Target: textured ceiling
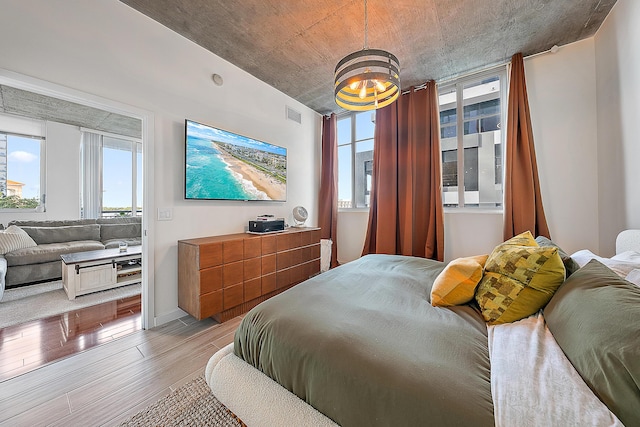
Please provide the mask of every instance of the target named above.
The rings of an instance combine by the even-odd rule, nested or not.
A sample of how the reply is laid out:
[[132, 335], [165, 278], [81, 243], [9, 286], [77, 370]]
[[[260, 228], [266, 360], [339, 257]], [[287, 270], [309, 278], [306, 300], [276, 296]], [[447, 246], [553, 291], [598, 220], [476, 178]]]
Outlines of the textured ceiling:
[[[347, 54], [362, 49], [364, 45], [364, 0], [120, 0], [128, 5], [196, 43], [322, 114], [341, 111], [333, 101], [333, 74], [336, 63]], [[548, 50], [554, 45], [560, 46], [593, 36], [617, 0], [368, 0], [368, 47], [385, 49], [396, 55], [400, 61], [402, 88], [408, 88], [430, 79], [441, 80], [506, 61], [515, 53], [521, 52], [526, 56]]]
[[142, 138], [142, 125], [141, 120], [64, 100], [19, 89], [4, 85], [0, 85], [0, 113], [6, 113], [14, 115], [58, 122], [114, 134], [138, 138]]

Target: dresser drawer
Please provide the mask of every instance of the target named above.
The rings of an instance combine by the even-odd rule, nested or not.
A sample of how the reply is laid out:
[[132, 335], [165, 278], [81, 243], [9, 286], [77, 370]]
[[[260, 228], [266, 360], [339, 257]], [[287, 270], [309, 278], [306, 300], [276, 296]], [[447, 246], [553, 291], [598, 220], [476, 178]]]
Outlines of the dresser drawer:
[[200, 271], [200, 294], [206, 294], [218, 290], [222, 289], [222, 266], [215, 267], [209, 268]]
[[223, 309], [223, 293], [222, 289], [217, 291], [201, 295], [200, 298], [200, 314], [198, 320], [205, 318], [210, 317], [222, 311]]
[[211, 243], [209, 244], [204, 244], [199, 247], [199, 265], [200, 269], [210, 268], [211, 267], [221, 265], [223, 260], [222, 255], [222, 243]]

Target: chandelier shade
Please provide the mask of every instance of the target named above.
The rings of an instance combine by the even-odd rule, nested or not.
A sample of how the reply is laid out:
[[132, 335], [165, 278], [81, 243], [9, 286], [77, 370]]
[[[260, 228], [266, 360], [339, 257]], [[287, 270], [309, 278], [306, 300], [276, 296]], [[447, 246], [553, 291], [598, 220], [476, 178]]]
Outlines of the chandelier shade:
[[348, 110], [357, 111], [364, 111], [381, 108], [394, 102], [398, 97], [400, 92], [399, 61], [394, 55], [384, 50], [366, 48], [362, 50], [352, 53], [343, 58], [336, 66], [334, 75], [335, 79], [334, 91], [336, 104]]

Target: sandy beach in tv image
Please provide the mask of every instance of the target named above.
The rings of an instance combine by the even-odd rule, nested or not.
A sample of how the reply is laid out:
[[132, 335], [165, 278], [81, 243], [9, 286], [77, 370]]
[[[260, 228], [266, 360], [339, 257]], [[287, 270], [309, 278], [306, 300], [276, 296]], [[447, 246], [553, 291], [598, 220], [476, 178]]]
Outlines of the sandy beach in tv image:
[[[243, 181], [242, 186], [248, 193], [253, 194], [259, 199], [276, 200], [286, 201], [286, 163], [285, 166], [284, 175], [279, 176], [274, 173], [269, 173], [265, 171], [272, 167], [273, 162], [266, 160], [275, 157], [284, 157], [281, 156], [250, 148], [234, 146], [230, 144], [225, 144], [217, 142], [211, 142], [218, 152], [223, 162], [227, 164], [236, 177], [240, 177]], [[243, 156], [233, 153], [241, 151]], [[275, 161], [282, 161], [279, 158]], [[260, 197], [265, 194], [267, 197]]]
[[257, 200], [286, 201], [286, 183], [287, 161], [285, 148], [273, 145], [209, 126], [187, 120], [186, 187], [185, 195], [189, 198], [198, 199]]

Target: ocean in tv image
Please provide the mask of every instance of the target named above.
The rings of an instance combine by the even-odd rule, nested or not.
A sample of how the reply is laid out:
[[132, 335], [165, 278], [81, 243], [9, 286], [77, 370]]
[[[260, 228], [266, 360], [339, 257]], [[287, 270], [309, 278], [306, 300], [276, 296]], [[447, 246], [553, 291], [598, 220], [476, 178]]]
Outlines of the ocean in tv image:
[[286, 201], [286, 149], [229, 132], [186, 120], [186, 140], [185, 199], [269, 200]]

